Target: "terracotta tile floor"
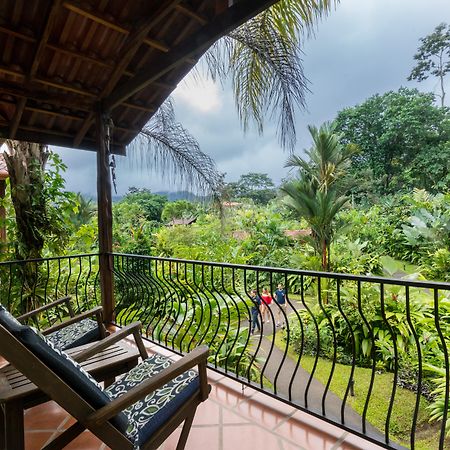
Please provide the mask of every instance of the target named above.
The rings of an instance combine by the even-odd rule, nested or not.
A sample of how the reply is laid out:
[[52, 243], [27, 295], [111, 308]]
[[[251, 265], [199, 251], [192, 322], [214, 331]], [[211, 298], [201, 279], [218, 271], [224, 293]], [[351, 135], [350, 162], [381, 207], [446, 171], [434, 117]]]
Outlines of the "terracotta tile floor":
[[[210, 371], [209, 377], [212, 388], [209, 400], [199, 406], [185, 450], [239, 450], [243, 448], [263, 450], [292, 450], [296, 449], [317, 450], [354, 450], [359, 449], [368, 450], [380, 448], [344, 431], [247, 387], [243, 390], [241, 384]], [[73, 423], [73, 419], [54, 402], [50, 402], [27, 410], [25, 414], [25, 442], [27, 450], [37, 450]], [[103, 450], [108, 448], [87, 430], [66, 448], [72, 450]], [[160, 450], [170, 450], [175, 449], [180, 430], [179, 429], [169, 437]], [[150, 346], [151, 351], [167, 352], [155, 347]]]

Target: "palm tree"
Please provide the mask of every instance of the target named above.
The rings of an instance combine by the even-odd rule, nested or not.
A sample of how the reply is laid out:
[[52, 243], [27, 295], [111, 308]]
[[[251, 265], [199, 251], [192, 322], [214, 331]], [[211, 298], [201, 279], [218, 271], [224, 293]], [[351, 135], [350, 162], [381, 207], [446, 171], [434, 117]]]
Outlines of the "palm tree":
[[158, 110], [130, 146], [130, 153], [131, 161], [137, 158], [139, 163], [143, 161], [148, 168], [158, 168], [161, 175], [171, 178], [177, 177], [184, 184], [211, 195], [215, 199], [220, 196], [223, 180], [223, 175], [219, 173], [213, 160], [207, 155], [201, 151], [198, 143], [195, 139], [181, 124], [176, 121], [172, 102], [169, 98]]
[[83, 196], [79, 191], [76, 196], [77, 206], [76, 211], [72, 213], [70, 219], [77, 229], [86, 224], [89, 223], [92, 218], [96, 212], [96, 207], [94, 204], [92, 199], [88, 199]]
[[218, 79], [223, 83], [231, 79], [238, 114], [245, 131], [253, 120], [262, 134], [265, 115], [278, 120], [278, 138], [283, 148], [294, 149], [296, 141], [295, 122], [295, 109], [305, 107], [305, 95], [308, 90], [306, 77], [304, 76], [301, 58], [301, 47], [302, 39], [314, 32], [315, 24], [337, 4], [340, 0], [280, 0], [280, 1], [227, 35], [211, 47], [205, 55], [205, 59], [208, 73], [214, 80]]
[[287, 195], [286, 202], [287, 206], [299, 216], [307, 221], [311, 229], [311, 241], [316, 252], [321, 256], [322, 268], [328, 271], [330, 260], [330, 245], [336, 233], [336, 215], [346, 204], [349, 198], [338, 194], [336, 183], [339, 177], [343, 175], [352, 155], [354, 155], [356, 148], [351, 146], [344, 146], [339, 143], [340, 135], [336, 134], [331, 124], [325, 123], [318, 129], [312, 125], [308, 127], [313, 140], [313, 145], [306, 153], [308, 160], [292, 155], [286, 163], [286, 167], [296, 167], [299, 171], [299, 178], [286, 183], [281, 189]]
[[[304, 75], [301, 60], [301, 39], [312, 33], [317, 22], [335, 6], [339, 0], [280, 0], [280, 1], [226, 36], [213, 45], [205, 54], [203, 59], [209, 76], [224, 83], [231, 79], [237, 109], [244, 131], [248, 129], [252, 120], [256, 124], [258, 131], [263, 132], [264, 118], [268, 113], [270, 117], [278, 116], [278, 137], [282, 146], [293, 150], [296, 141], [295, 122], [295, 109], [305, 107], [305, 95], [307, 91], [307, 80]], [[218, 173], [214, 163], [208, 156], [201, 152], [197, 142], [180, 124], [176, 123], [172, 103], [169, 99], [154, 116], [138, 137], [132, 148], [136, 150], [140, 161], [145, 160], [148, 167], [170, 174], [180, 175], [184, 181], [209, 193], [215, 198], [219, 197], [222, 187], [223, 175]]]
[[[282, 0], [235, 30], [212, 46], [204, 56], [208, 74], [215, 80], [219, 80], [223, 83], [231, 79], [238, 114], [245, 132], [254, 121], [259, 131], [263, 132], [264, 118], [268, 113], [271, 117], [278, 116], [278, 135], [281, 145], [292, 150], [296, 143], [295, 122], [295, 109], [305, 107], [305, 94], [307, 90], [307, 80], [303, 73], [300, 55], [301, 38], [312, 32], [317, 21], [331, 10], [338, 0]], [[140, 162], [145, 161], [147, 167], [169, 176], [178, 175], [185, 184], [210, 194], [216, 200], [220, 198], [223, 186], [223, 175], [217, 171], [214, 161], [201, 151], [198, 142], [176, 121], [171, 99], [165, 102], [143, 130], [132, 145], [131, 150]]]

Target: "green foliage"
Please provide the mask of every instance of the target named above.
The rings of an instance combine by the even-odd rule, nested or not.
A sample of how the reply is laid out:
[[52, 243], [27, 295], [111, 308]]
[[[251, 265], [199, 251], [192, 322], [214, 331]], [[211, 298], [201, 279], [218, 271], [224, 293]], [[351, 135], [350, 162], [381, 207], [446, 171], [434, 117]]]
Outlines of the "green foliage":
[[[42, 173], [43, 179], [42, 190], [31, 190], [26, 186], [17, 186], [16, 189], [28, 192], [31, 197], [32, 210], [26, 212], [29, 222], [35, 225], [34, 236], [42, 236], [43, 245], [42, 250], [43, 254], [58, 255], [64, 254], [73, 231], [73, 227], [70, 218], [78, 206], [75, 194], [64, 190], [65, 182], [63, 175], [67, 167], [56, 153], [49, 152], [47, 159], [47, 169]], [[10, 244], [6, 248], [13, 253], [15, 247], [25, 249], [26, 243], [22, 242], [17, 225], [17, 220], [10, 199], [11, 190], [9, 182], [5, 198], [2, 202], [7, 210], [6, 226]], [[12, 253], [3, 253], [2, 257], [6, 260], [16, 259]], [[37, 163], [33, 165], [32, 171], [39, 171], [44, 170]], [[25, 250], [19, 250], [19, 254], [26, 254]]]
[[276, 190], [273, 182], [267, 174], [257, 173], [249, 173], [247, 174], [241, 175], [238, 181], [234, 183], [228, 183], [224, 188], [227, 196], [232, 199], [252, 199], [257, 205], [266, 205], [268, 202], [276, 197]]
[[[449, 115], [448, 108], [439, 108], [433, 105], [434, 98], [433, 94], [425, 94], [413, 89], [400, 88], [398, 92], [388, 92], [382, 95], [375, 95], [359, 105], [345, 109], [339, 112], [335, 121], [337, 131], [343, 134], [342, 142], [356, 144], [361, 151], [352, 158], [352, 165], [348, 175], [357, 181], [356, 186], [362, 182], [367, 186], [367, 190], [361, 192], [361, 186], [349, 191], [357, 195], [357, 199], [366, 198], [373, 194], [384, 195], [406, 190], [413, 187], [422, 188], [435, 192], [444, 186], [448, 187], [448, 142], [450, 138]], [[370, 184], [367, 183], [367, 175], [371, 175]]]
[[84, 225], [89, 223], [94, 216], [96, 212], [96, 207], [92, 199], [87, 199], [80, 193], [76, 193], [76, 199], [77, 205], [74, 210], [71, 214], [70, 219], [72, 223], [75, 227], [77, 229]]
[[140, 188], [130, 187], [128, 192], [119, 204], [131, 205], [135, 204], [139, 206], [143, 213], [146, 220], [161, 222], [161, 215], [164, 207], [167, 202], [167, 197], [159, 194], [152, 194], [151, 191], [145, 188]]
[[167, 222], [173, 219], [177, 219], [188, 218], [195, 216], [197, 212], [198, 207], [193, 203], [186, 200], [176, 200], [178, 201], [168, 202], [165, 204], [161, 214], [161, 219], [163, 222]]

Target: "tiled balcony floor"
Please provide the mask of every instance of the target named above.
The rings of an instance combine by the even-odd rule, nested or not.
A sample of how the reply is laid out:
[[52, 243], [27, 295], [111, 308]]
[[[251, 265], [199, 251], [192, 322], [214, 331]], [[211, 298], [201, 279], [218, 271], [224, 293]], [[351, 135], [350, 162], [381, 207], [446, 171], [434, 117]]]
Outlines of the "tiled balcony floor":
[[[380, 448], [327, 423], [299, 411], [252, 389], [247, 387], [243, 391], [241, 384], [209, 370], [209, 378], [212, 389], [209, 399], [198, 408], [185, 450], [237, 450], [242, 448], [264, 450], [292, 450], [296, 449], [319, 450], [352, 450], [361, 449], [368, 450]], [[25, 442], [27, 450], [38, 450], [73, 423], [73, 419], [54, 402], [49, 402], [30, 409], [25, 414]], [[108, 448], [87, 430], [66, 448], [72, 450], [103, 450]], [[160, 449], [164, 450], [175, 449], [180, 430], [176, 430]], [[151, 346], [151, 351], [157, 351], [167, 354], [164, 350]]]

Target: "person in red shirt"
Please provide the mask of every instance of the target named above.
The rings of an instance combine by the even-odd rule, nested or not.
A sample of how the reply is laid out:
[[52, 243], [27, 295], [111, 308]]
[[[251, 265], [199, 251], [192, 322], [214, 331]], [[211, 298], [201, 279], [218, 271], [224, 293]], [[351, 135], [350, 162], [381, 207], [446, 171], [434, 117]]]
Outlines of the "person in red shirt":
[[269, 306], [272, 302], [272, 297], [267, 288], [263, 288], [261, 295], [262, 302], [261, 303], [261, 312], [263, 324], [264, 322], [268, 322], [270, 321], [270, 317]]

